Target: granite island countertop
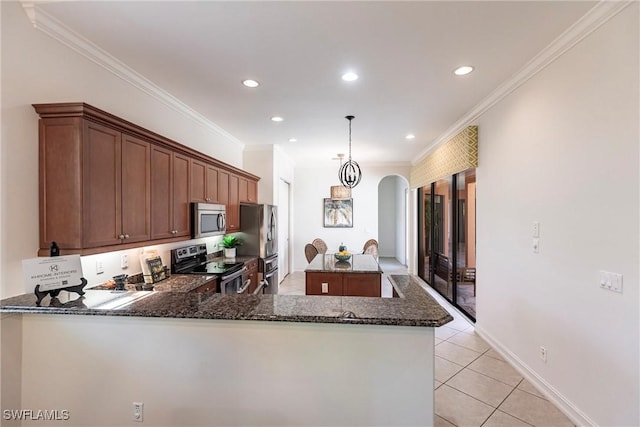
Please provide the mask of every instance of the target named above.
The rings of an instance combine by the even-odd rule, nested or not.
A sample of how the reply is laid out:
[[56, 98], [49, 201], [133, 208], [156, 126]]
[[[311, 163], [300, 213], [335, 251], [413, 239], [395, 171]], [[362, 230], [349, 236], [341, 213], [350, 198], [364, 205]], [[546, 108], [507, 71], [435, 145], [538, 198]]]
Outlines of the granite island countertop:
[[379, 264], [373, 256], [368, 254], [353, 254], [348, 261], [338, 261], [333, 254], [317, 254], [305, 269], [305, 272], [345, 273], [382, 273]]
[[49, 314], [127, 316], [173, 318], [216, 319], [327, 323], [369, 324], [380, 325], [437, 327], [452, 321], [453, 317], [433, 299], [421, 286], [415, 277], [404, 275], [391, 275], [390, 279], [399, 297], [392, 298], [316, 296], [294, 295], [226, 295], [214, 293], [191, 293], [180, 291], [127, 291], [87, 290], [83, 296], [62, 290], [57, 298], [45, 297], [40, 307], [36, 305], [35, 295], [29, 294], [8, 298], [0, 301], [0, 313], [36, 313]]

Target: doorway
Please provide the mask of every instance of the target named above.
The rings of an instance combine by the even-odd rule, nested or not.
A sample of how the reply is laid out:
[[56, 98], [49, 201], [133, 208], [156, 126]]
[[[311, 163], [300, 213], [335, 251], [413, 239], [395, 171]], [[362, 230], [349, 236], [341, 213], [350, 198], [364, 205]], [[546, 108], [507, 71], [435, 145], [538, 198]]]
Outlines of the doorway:
[[278, 247], [280, 248], [278, 256], [278, 262], [279, 278], [278, 283], [281, 283], [290, 272], [290, 266], [289, 257], [290, 252], [289, 248], [290, 240], [289, 233], [290, 235], [290, 184], [281, 178], [279, 181], [278, 204], [278, 217], [279, 221], [278, 236]]
[[421, 188], [418, 194], [418, 234], [418, 274], [438, 292], [472, 319], [476, 318], [476, 219], [475, 215], [476, 209], [476, 180], [475, 169], [470, 169], [440, 180]]
[[407, 265], [408, 229], [408, 214], [407, 210], [408, 202], [408, 183], [405, 178], [397, 175], [390, 175], [385, 177], [378, 183], [378, 235], [379, 257], [385, 257], [394, 258], [399, 261], [402, 265]]

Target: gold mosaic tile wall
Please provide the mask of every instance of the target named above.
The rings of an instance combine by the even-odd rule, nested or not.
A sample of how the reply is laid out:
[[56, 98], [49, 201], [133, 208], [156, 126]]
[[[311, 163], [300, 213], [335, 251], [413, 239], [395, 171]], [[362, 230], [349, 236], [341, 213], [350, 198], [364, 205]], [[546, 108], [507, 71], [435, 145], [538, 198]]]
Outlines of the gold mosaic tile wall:
[[459, 172], [478, 166], [478, 126], [468, 126], [454, 137], [438, 148], [419, 163], [412, 167], [410, 177], [410, 184], [411, 188], [416, 188], [428, 185], [431, 183]]

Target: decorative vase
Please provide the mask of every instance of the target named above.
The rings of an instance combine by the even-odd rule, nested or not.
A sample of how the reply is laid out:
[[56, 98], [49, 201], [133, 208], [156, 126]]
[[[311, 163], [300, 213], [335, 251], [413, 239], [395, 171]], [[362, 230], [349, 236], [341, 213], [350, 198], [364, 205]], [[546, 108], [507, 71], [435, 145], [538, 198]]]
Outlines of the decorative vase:
[[235, 258], [236, 256], [236, 248], [225, 248], [224, 251], [225, 258]]

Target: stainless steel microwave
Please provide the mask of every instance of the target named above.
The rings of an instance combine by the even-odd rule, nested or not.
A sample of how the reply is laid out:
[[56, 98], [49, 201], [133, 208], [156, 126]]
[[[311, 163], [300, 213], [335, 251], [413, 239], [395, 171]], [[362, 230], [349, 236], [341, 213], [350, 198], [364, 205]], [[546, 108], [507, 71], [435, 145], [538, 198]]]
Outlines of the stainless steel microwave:
[[200, 238], [225, 234], [226, 230], [226, 210], [225, 205], [201, 203], [192, 203], [191, 207], [192, 215], [192, 238]]

